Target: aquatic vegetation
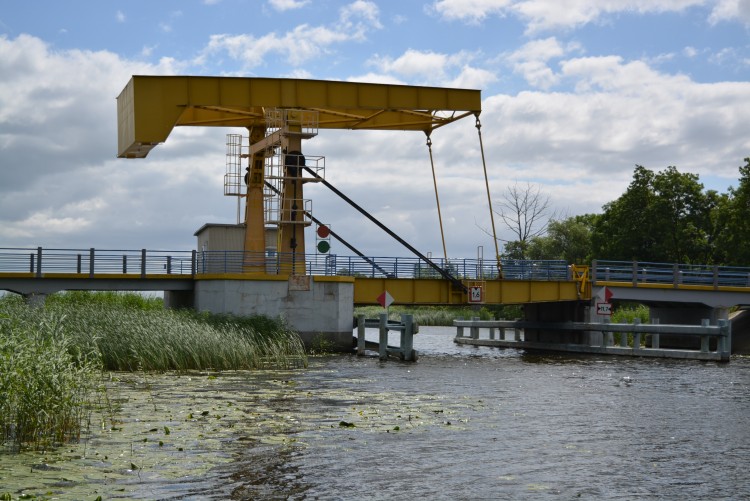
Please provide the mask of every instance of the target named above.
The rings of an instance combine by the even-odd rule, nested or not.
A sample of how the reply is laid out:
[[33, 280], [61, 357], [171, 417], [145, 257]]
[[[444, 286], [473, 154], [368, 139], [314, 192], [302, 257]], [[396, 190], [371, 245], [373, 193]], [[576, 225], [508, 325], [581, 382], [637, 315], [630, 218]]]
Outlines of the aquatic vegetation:
[[42, 448], [77, 439], [91, 409], [90, 404], [98, 387], [101, 366], [99, 358], [93, 352], [73, 347], [70, 339], [62, 335], [64, 319], [50, 313], [37, 311], [35, 316], [23, 315], [27, 309], [22, 305], [9, 308], [4, 304], [0, 321], [0, 431], [4, 445], [13, 449], [20, 449], [24, 444], [33, 448]]
[[151, 299], [140, 299], [134, 294], [68, 294], [52, 295], [44, 308], [27, 306], [19, 297], [9, 296], [0, 298], [0, 430], [4, 444], [17, 448], [24, 446], [41, 448], [77, 439], [84, 422], [97, 402], [96, 390], [100, 387], [102, 370], [131, 371], [154, 371], [227, 370], [273, 368], [296, 368], [308, 364], [303, 345], [297, 333], [279, 321], [262, 317], [249, 319], [167, 310]]

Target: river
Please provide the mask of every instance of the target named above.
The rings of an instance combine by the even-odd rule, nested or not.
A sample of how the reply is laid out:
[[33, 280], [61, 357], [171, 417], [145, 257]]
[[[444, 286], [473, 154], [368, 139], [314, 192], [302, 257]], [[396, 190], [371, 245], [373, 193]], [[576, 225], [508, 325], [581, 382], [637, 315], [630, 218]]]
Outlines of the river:
[[24, 453], [12, 460], [0, 454], [0, 486], [0, 493], [45, 495], [62, 499], [93, 498], [162, 499], [461, 499], [726, 500], [750, 499], [750, 358], [734, 357], [730, 363], [547, 354], [454, 345], [454, 328], [422, 327], [414, 342], [420, 358], [414, 363], [349, 355], [312, 357], [308, 369], [189, 375], [113, 375], [109, 393], [117, 408], [114, 429], [105, 427], [61, 453]]

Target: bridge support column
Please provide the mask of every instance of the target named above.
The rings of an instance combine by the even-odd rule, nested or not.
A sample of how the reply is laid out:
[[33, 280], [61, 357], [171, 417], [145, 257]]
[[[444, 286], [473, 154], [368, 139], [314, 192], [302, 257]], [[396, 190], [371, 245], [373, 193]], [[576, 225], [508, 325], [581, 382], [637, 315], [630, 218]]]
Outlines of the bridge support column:
[[[524, 305], [525, 321], [556, 323], [570, 321], [577, 322], [584, 321], [584, 305], [577, 301], [563, 301], [565, 302], [531, 303]], [[545, 343], [582, 344], [586, 338], [586, 334], [579, 331], [545, 331], [541, 329], [524, 329], [524, 341]]]
[[193, 308], [195, 303], [193, 291], [164, 291], [164, 297], [163, 301], [165, 309], [172, 309]]
[[289, 327], [297, 331], [307, 347], [318, 350], [339, 351], [351, 351], [353, 347], [353, 325], [354, 283], [352, 277], [326, 277], [316, 276], [288, 277], [267, 275], [266, 279], [214, 280], [196, 280], [195, 285], [195, 310], [216, 313], [227, 313], [240, 316], [263, 315], [275, 318], [283, 318]]
[[[687, 303], [679, 306], [665, 307], [650, 306], [649, 311], [652, 322], [656, 319], [662, 324], [701, 325], [704, 319], [708, 319], [711, 325], [718, 325], [719, 320], [729, 320], [729, 309], [725, 307], [711, 307], [701, 304]], [[700, 349], [700, 339], [689, 336], [672, 336], [661, 334], [659, 338], [659, 345], [663, 348]], [[716, 340], [712, 338], [709, 350], [716, 350]], [[649, 345], [650, 340], [646, 339]]]

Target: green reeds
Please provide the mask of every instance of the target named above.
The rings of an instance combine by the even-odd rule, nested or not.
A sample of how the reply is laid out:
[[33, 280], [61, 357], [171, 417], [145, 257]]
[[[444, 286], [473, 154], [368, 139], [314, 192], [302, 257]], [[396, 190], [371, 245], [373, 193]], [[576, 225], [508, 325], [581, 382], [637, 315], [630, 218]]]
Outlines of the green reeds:
[[69, 293], [51, 296], [44, 307], [28, 306], [17, 296], [0, 297], [0, 430], [4, 444], [20, 446], [26, 443], [38, 448], [77, 438], [100, 382], [102, 370], [127, 371], [148, 371], [231, 370], [269, 368], [295, 368], [308, 365], [303, 344], [298, 334], [279, 321], [263, 317], [245, 318], [199, 314], [189, 311], [164, 310], [159, 298], [139, 298], [137, 294], [87, 293]]
[[64, 318], [41, 311], [32, 311], [23, 304], [4, 301], [0, 311], [0, 429], [3, 445], [18, 450], [24, 445], [34, 448], [44, 448], [78, 438], [82, 426], [90, 411], [89, 404], [98, 386], [101, 366], [98, 357], [93, 353], [80, 349], [72, 349], [71, 340], [62, 334]]

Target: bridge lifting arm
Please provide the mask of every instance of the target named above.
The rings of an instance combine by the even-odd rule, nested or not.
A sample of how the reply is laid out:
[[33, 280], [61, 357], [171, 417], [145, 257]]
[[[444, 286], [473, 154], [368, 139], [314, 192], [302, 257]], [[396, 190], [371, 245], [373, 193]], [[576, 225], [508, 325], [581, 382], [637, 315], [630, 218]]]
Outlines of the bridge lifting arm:
[[387, 227], [364, 209], [343, 193], [307, 166], [302, 167], [317, 180], [323, 184], [354, 208], [412, 252], [414, 254], [439, 273], [444, 278], [452, 283], [454, 287], [465, 293], [469, 290], [461, 281], [429, 259]]

